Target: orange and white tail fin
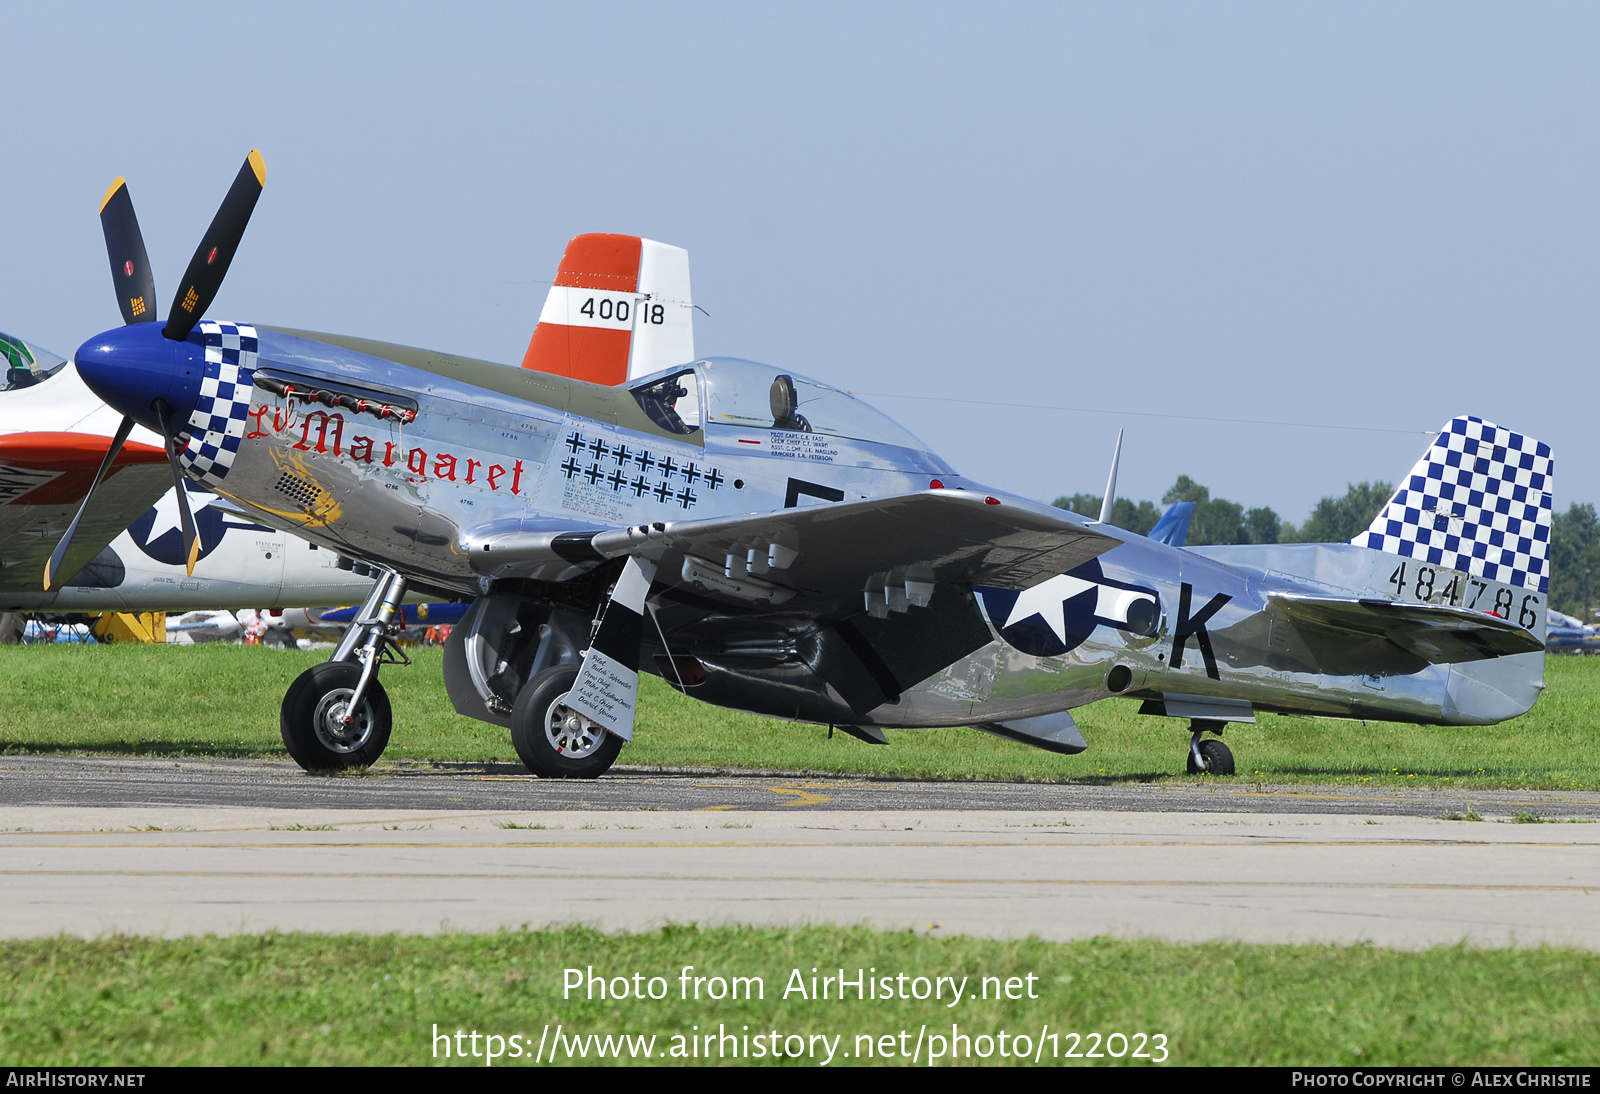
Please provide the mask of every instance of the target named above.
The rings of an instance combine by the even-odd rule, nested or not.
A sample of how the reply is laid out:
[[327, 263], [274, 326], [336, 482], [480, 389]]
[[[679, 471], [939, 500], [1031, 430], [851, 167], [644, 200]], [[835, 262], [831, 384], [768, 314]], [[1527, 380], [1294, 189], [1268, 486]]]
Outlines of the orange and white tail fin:
[[693, 327], [688, 254], [684, 249], [633, 236], [589, 232], [570, 239], [521, 366], [610, 386], [694, 359]]

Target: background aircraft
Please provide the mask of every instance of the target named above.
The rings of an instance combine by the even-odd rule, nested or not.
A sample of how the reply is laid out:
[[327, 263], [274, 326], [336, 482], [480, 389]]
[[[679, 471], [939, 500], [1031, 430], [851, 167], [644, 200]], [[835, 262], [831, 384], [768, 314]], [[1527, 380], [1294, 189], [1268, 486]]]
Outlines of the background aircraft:
[[1553, 652], [1584, 654], [1600, 653], [1600, 627], [1585, 623], [1579, 619], [1551, 609], [1548, 614], [1547, 648]]
[[1176, 547], [1184, 547], [1195, 506], [1194, 502], [1176, 502], [1168, 506], [1156, 524], [1147, 535], [1152, 540]]
[[1145, 711], [1188, 721], [1190, 770], [1232, 773], [1232, 755], [1206, 734], [1265, 710], [1452, 724], [1492, 724], [1528, 710], [1541, 690], [1553, 463], [1548, 445], [1473, 417], [1448, 422], [1366, 534], [1349, 544], [1180, 549], [965, 480], [897, 424], [835, 387], [753, 362], [712, 358], [612, 387], [359, 338], [202, 320], [263, 186], [264, 168], [252, 152], [195, 254], [167, 324], [132, 323], [90, 339], [76, 354], [87, 383], [132, 423], [159, 430], [183, 471], [253, 515], [385, 571], [329, 662], [307, 671], [287, 691], [280, 724], [291, 756], [313, 771], [371, 763], [386, 745], [392, 719], [377, 668], [396, 656], [390, 630], [407, 591], [440, 590], [475, 600], [446, 648], [445, 682], [458, 712], [509, 726], [520, 757], [538, 774], [591, 777], [605, 771], [630, 735], [641, 668], [711, 703], [803, 721], [881, 728], [969, 724], [1060, 752], [1084, 748], [1069, 710], [1114, 695], [1143, 699]]
[[613, 385], [695, 359], [688, 254], [684, 249], [633, 236], [589, 232], [570, 239], [521, 366], [603, 385]]

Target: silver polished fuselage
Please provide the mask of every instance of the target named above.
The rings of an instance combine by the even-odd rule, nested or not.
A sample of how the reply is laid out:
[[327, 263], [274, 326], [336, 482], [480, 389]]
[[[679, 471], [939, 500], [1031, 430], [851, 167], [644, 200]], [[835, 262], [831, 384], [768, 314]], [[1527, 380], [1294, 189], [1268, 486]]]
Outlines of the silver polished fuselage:
[[[1097, 560], [1108, 579], [1149, 585], [1160, 594], [1161, 612], [1156, 632], [1146, 637], [1098, 625], [1081, 644], [1061, 656], [1034, 656], [999, 639], [923, 683], [905, 698], [906, 716], [899, 724], [885, 717], [879, 724], [919, 725], [954, 701], [969, 701], [962, 722], [1028, 717], [1084, 705], [1114, 695], [1156, 699], [1166, 695], [1247, 702], [1254, 710], [1441, 724], [1494, 724], [1527, 712], [1543, 688], [1543, 653], [1530, 653], [1451, 665], [1429, 665], [1412, 672], [1332, 673], [1298, 655], [1269, 609], [1267, 591], [1381, 598], [1393, 593], [1385, 581], [1399, 560], [1349, 543], [1175, 549], [1120, 532], [1125, 543]], [[1214, 653], [1214, 673], [1191, 637], [1174, 666], [1176, 613], [1186, 583], [1197, 605], [1219, 594], [1230, 597], [1205, 624]], [[1479, 593], [1492, 603], [1497, 594], [1508, 591], [1518, 612], [1526, 601], [1532, 630], [1542, 638], [1545, 623], [1542, 597], [1491, 581]], [[1126, 686], [1117, 688], [1110, 672], [1119, 665], [1132, 670]], [[1454, 571], [1438, 571], [1437, 588], [1445, 590]]]
[[[978, 490], [926, 452], [823, 435], [709, 424], [687, 436], [661, 428], [639, 411], [629, 392], [400, 347], [260, 328], [259, 375], [296, 387], [290, 398], [257, 384], [243, 441], [221, 491], [262, 520], [345, 554], [405, 572], [440, 589], [474, 597], [491, 587], [470, 551], [488, 533], [603, 531], [625, 525], [759, 513], [824, 501], [900, 495], [941, 485]], [[1160, 607], [1149, 633], [1093, 622], [1057, 654], [1028, 653], [1002, 638], [1007, 620], [987, 618], [992, 641], [865, 715], [845, 708], [806, 664], [804, 636], [779, 636], [760, 652], [694, 648], [712, 675], [705, 698], [779, 717], [911, 727], [1006, 721], [1065, 710], [1117, 694], [1139, 698], [1216, 697], [1268, 710], [1444, 723], [1495, 723], [1529, 708], [1543, 683], [1536, 654], [1378, 675], [1329, 672], [1275, 633], [1267, 592], [1383, 597], [1392, 556], [1348, 545], [1178, 550], [1111, 527], [1095, 527], [1122, 542], [1097, 560], [1105, 581], [1149, 589]], [[306, 388], [353, 392], [380, 406], [413, 403], [416, 419], [303, 401]], [[1215, 602], [1201, 629], [1210, 657], [1192, 632], [1180, 644], [1180, 607], [1187, 586], [1190, 619]], [[1543, 634], [1543, 600], [1516, 589], [1518, 607], [1535, 615], [1530, 630]], [[554, 583], [574, 572], [558, 561], [538, 577]]]

